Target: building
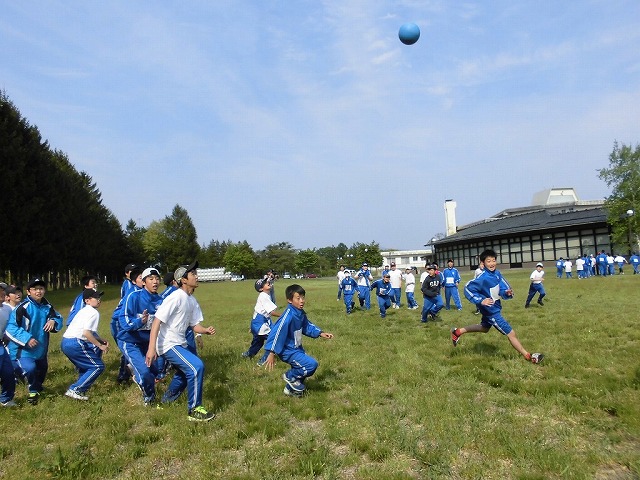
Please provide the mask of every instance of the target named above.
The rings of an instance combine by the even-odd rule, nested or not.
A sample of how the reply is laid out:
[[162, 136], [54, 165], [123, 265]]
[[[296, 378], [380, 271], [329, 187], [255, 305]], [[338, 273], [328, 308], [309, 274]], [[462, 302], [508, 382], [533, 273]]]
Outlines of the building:
[[396, 263], [396, 267], [403, 270], [406, 268], [416, 267], [419, 269], [423, 268], [426, 260], [431, 259], [432, 251], [431, 247], [429, 245], [427, 249], [417, 250], [408, 250], [386, 251], [380, 252], [383, 258], [383, 265], [389, 265], [393, 262]]
[[434, 246], [434, 255], [438, 264], [445, 265], [448, 258], [452, 258], [458, 267], [473, 269], [477, 267], [479, 254], [487, 248], [497, 251], [499, 263], [512, 268], [532, 267], [538, 262], [550, 262], [560, 258], [575, 258], [584, 253], [593, 254], [603, 249], [608, 252], [612, 252], [611, 235], [611, 228], [608, 223], [603, 201], [580, 201], [573, 188], [553, 188], [535, 194], [531, 206], [504, 210], [489, 218], [463, 226], [455, 227], [455, 214], [452, 215], [452, 200], [446, 200], [445, 205], [447, 228], [456, 232], [438, 240], [433, 239], [428, 245]]

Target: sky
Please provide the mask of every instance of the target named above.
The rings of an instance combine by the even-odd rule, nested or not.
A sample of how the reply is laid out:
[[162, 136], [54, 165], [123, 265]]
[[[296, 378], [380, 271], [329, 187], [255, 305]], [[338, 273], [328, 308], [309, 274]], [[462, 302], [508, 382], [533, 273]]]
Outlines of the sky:
[[[377, 242], [382, 249], [419, 249], [445, 229], [444, 201], [455, 199], [458, 226], [484, 219], [504, 209], [530, 205], [535, 193], [554, 187], [574, 187], [581, 200], [602, 200], [611, 193], [597, 171], [608, 166], [614, 142], [633, 146], [640, 142], [640, 4], [637, 0], [571, 1], [324, 0], [108, 1], [0, 1], [0, 88], [53, 149], [65, 152], [76, 169], [90, 175], [102, 194], [103, 202], [125, 226], [130, 218], [143, 227], [170, 214], [177, 203], [188, 211], [202, 245], [214, 240], [248, 241], [256, 251], [272, 243], [288, 242], [298, 249]], [[418, 25], [422, 35], [417, 43], [407, 47], [398, 40], [398, 28], [409, 21]]]

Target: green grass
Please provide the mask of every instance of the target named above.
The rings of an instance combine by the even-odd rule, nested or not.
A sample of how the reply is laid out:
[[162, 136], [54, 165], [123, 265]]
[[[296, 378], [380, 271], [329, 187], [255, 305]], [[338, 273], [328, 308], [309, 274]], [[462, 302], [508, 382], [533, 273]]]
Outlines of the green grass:
[[[0, 478], [253, 479], [413, 479], [422, 478], [499, 479], [600, 478], [631, 479], [640, 477], [640, 376], [637, 298], [640, 276], [627, 275], [578, 281], [557, 280], [548, 272], [546, 306], [524, 309], [529, 270], [503, 271], [516, 290], [516, 299], [504, 303], [504, 312], [527, 350], [545, 352], [545, 362], [538, 366], [523, 361], [498, 332], [465, 335], [456, 349], [451, 346], [448, 328], [478, 322], [465, 299], [462, 311], [443, 311], [439, 322], [426, 325], [419, 323], [419, 311], [393, 310], [381, 321], [376, 309], [345, 316], [343, 303], [335, 301], [335, 280], [301, 280], [307, 291], [307, 313], [313, 322], [336, 335], [333, 340], [304, 338], [305, 350], [320, 361], [318, 372], [307, 381], [308, 394], [300, 400], [283, 396], [281, 375], [286, 367], [281, 361], [271, 373], [240, 357], [251, 339], [248, 329], [256, 294], [252, 282], [202, 284], [196, 292], [208, 323], [216, 326], [217, 336], [207, 337], [201, 353], [207, 366], [203, 405], [218, 414], [209, 424], [188, 423], [184, 397], [162, 410], [144, 409], [136, 386], [119, 386], [115, 380], [119, 355], [114, 349], [106, 356], [107, 369], [89, 392], [90, 400], [84, 404], [64, 397], [65, 389], [75, 378], [73, 367], [59, 350], [60, 334], [52, 336], [46, 397], [35, 407], [25, 404], [26, 388], [19, 384], [16, 397], [21, 408], [1, 410]], [[109, 286], [101, 310], [101, 332], [108, 338], [108, 322], [120, 290]], [[47, 297], [64, 314], [77, 292], [51, 292]], [[283, 307], [285, 280], [275, 284], [278, 303]]]

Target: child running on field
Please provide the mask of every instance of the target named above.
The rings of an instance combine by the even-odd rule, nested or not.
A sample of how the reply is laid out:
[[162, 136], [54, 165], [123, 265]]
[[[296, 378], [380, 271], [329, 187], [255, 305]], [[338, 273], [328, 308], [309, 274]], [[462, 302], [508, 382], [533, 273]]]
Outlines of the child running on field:
[[466, 333], [488, 333], [492, 326], [508, 338], [511, 344], [525, 359], [534, 363], [540, 363], [544, 357], [541, 353], [530, 353], [522, 346], [510, 324], [502, 317], [501, 312], [502, 307], [500, 298], [509, 299], [513, 297], [513, 290], [497, 269], [497, 253], [492, 250], [485, 250], [480, 256], [480, 260], [484, 263], [485, 269], [483, 273], [466, 284], [464, 291], [466, 298], [471, 302], [479, 306], [482, 317], [480, 324], [472, 325], [462, 328], [451, 328], [451, 337], [454, 347], [458, 345], [461, 336]]
[[305, 298], [306, 293], [302, 286], [293, 283], [285, 291], [288, 304], [274, 328], [270, 332], [264, 348], [270, 352], [265, 363], [267, 370], [272, 371], [277, 356], [292, 367], [281, 376], [285, 382], [284, 395], [299, 397], [305, 392], [305, 380], [314, 374], [318, 366], [318, 361], [306, 354], [302, 344], [302, 335], [314, 338], [320, 337], [330, 339], [334, 338], [332, 333], [324, 332], [318, 327], [309, 321], [304, 310]]

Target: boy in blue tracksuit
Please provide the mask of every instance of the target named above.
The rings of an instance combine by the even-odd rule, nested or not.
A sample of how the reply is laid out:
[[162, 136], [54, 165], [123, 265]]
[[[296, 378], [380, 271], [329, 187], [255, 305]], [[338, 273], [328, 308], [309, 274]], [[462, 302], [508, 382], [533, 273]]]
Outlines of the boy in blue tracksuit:
[[557, 277], [558, 278], [562, 278], [564, 267], [564, 261], [563, 257], [561, 257], [556, 261]]
[[302, 396], [305, 390], [304, 380], [314, 374], [318, 366], [318, 361], [306, 354], [302, 344], [302, 335], [314, 338], [320, 337], [330, 339], [334, 338], [332, 333], [324, 332], [318, 327], [309, 321], [303, 308], [305, 303], [305, 290], [300, 285], [294, 284], [286, 288], [286, 294], [288, 305], [278, 321], [269, 334], [265, 347], [269, 354], [265, 363], [267, 370], [272, 372], [277, 356], [292, 367], [282, 375], [285, 382], [284, 394], [290, 396]]
[[87, 275], [82, 278], [83, 291], [77, 296], [72, 305], [68, 316], [65, 325], [69, 326], [73, 319], [77, 314], [86, 304], [83, 298], [83, 294], [85, 289], [90, 288], [95, 290], [97, 287], [97, 278], [92, 275]]
[[34, 406], [38, 403], [48, 369], [48, 358], [47, 358], [50, 334], [60, 331], [63, 326], [63, 318], [53, 307], [44, 296], [46, 289], [46, 283], [41, 278], [34, 278], [27, 285], [27, 298], [20, 303], [11, 313], [5, 333], [10, 340], [9, 351], [17, 378], [26, 377], [29, 392], [27, 401]]
[[15, 380], [14, 369], [8, 351], [1, 342], [4, 336], [5, 331], [12, 309], [10, 305], [4, 303], [6, 294], [5, 289], [0, 286], [0, 387], [0, 405], [4, 407], [14, 407], [18, 405], [14, 402], [15, 388]]
[[346, 313], [350, 314], [355, 306], [355, 304], [353, 301], [353, 297], [358, 291], [358, 285], [356, 281], [351, 277], [351, 271], [345, 270], [343, 279], [340, 284], [340, 289], [343, 295], [344, 302], [346, 307]]
[[134, 381], [138, 384], [142, 392], [145, 405], [152, 405], [155, 401], [155, 381], [158, 370], [155, 361], [150, 367], [146, 365], [146, 354], [149, 346], [150, 330], [158, 306], [162, 303], [162, 299], [157, 292], [160, 282], [160, 274], [155, 268], [147, 268], [142, 273], [143, 288], [132, 292], [126, 297], [119, 321], [119, 329], [117, 333], [118, 346], [132, 368]]
[[356, 275], [359, 292], [358, 299], [359, 299], [360, 307], [364, 307], [366, 310], [370, 310], [370, 285], [373, 280], [373, 276], [372, 276], [367, 263], [363, 263], [360, 269]]
[[601, 276], [607, 276], [608, 272], [607, 253], [606, 255], [605, 250], [602, 250], [596, 257], [596, 263], [598, 270], [598, 274]]
[[637, 252], [633, 252], [632, 256], [630, 257], [629, 262], [632, 265], [633, 269], [633, 273], [634, 275], [639, 273], [638, 269], [640, 265], [640, 257], [635, 253]]
[[[119, 302], [112, 315], [110, 326], [110, 330], [115, 343], [119, 348], [117, 335], [119, 330], [120, 315], [122, 315], [126, 299], [131, 292], [141, 289], [143, 285], [141, 275], [143, 270], [132, 264], [128, 264], [125, 270], [126, 277], [121, 288], [121, 294], [124, 293]], [[131, 377], [131, 373], [127, 366], [127, 359], [122, 351], [117, 379], [118, 383], [122, 383], [128, 381]]]
[[530, 353], [522, 346], [510, 324], [501, 315], [501, 299], [509, 299], [513, 297], [513, 290], [497, 269], [497, 253], [492, 250], [486, 250], [481, 253], [480, 258], [485, 267], [484, 272], [466, 284], [464, 292], [467, 299], [472, 303], [478, 306], [482, 315], [481, 323], [461, 328], [451, 328], [451, 337], [454, 348], [458, 344], [460, 337], [466, 333], [489, 332], [492, 327], [496, 328], [499, 332], [506, 336], [513, 347], [528, 361], [535, 363], [540, 363], [544, 357], [541, 353]]
[[462, 306], [458, 290], [458, 284], [460, 283], [461, 279], [459, 272], [453, 265], [454, 265], [453, 259], [449, 259], [447, 262], [448, 267], [444, 269], [442, 273], [443, 281], [445, 289], [445, 306], [446, 310], [450, 310], [450, 303], [452, 296], [457, 310], [462, 310]]
[[375, 280], [371, 285], [370, 290], [376, 290], [376, 294], [377, 296], [381, 319], [386, 317], [386, 310], [391, 307], [392, 302], [391, 299], [394, 292], [390, 282], [390, 273], [386, 273], [382, 279]]

